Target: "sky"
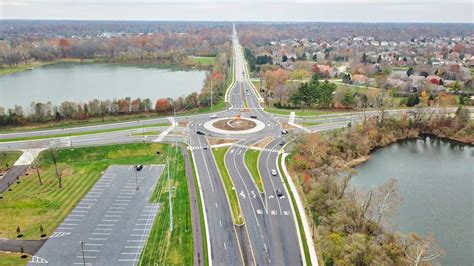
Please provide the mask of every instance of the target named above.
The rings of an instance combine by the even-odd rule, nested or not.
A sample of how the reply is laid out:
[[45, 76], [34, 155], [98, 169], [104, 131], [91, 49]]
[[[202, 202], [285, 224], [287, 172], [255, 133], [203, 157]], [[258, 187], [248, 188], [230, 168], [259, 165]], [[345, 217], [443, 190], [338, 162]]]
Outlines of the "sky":
[[0, 19], [68, 19], [91, 20], [159, 20], [224, 21], [284, 21], [349, 22], [401, 22], [474, 23], [474, 0], [239, 0], [135, 0], [100, 0], [96, 1], [88, 0], [0, 0]]

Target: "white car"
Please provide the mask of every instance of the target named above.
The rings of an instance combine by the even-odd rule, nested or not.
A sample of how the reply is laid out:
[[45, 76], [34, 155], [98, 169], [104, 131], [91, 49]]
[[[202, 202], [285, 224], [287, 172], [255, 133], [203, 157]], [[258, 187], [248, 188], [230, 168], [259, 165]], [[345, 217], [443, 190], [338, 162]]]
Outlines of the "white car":
[[272, 176], [277, 176], [277, 171], [274, 169], [272, 169], [271, 172]]
[[212, 120], [213, 119], [217, 118], [217, 115], [215, 114], [213, 114], [209, 116]]

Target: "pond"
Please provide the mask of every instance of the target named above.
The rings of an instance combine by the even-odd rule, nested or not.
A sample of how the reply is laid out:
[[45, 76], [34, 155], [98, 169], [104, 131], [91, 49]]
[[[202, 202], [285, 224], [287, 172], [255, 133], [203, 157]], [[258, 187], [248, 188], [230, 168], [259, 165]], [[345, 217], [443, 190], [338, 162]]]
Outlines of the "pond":
[[157, 66], [140, 66], [105, 64], [58, 63], [38, 68], [33, 70], [0, 77], [0, 107], [9, 108], [19, 104], [24, 108], [29, 107], [32, 101], [45, 103], [49, 101], [57, 105], [64, 101], [85, 102], [95, 99], [102, 100], [127, 97], [136, 98], [150, 98], [153, 102], [158, 98], [175, 98], [197, 92], [201, 90], [206, 75], [206, 71], [191, 70], [187, 71], [170, 68], [161, 68]]
[[425, 236], [429, 233], [433, 233], [441, 247], [446, 253], [441, 262], [447, 265], [474, 265], [473, 245], [474, 233], [473, 212], [474, 200], [473, 196], [474, 186], [474, 147], [438, 138], [426, 137], [422, 139], [401, 141], [375, 151], [371, 155], [371, 159], [357, 167], [358, 175], [352, 178], [351, 183], [360, 188], [367, 190], [373, 185], [381, 185], [391, 177], [398, 179], [399, 191], [403, 199], [397, 214], [391, 221], [395, 228], [404, 233], [413, 232]]

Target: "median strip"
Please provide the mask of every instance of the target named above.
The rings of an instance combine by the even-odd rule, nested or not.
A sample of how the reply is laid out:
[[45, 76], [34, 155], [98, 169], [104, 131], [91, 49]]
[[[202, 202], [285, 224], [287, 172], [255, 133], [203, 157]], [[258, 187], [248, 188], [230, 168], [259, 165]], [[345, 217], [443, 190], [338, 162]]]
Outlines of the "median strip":
[[235, 225], [243, 225], [244, 221], [242, 215], [240, 205], [237, 194], [236, 195], [235, 187], [231, 178], [227, 170], [227, 167], [225, 163], [225, 156], [229, 148], [218, 148], [216, 149], [212, 149], [212, 153], [217, 166], [223, 184], [225, 189], [226, 194], [231, 211], [233, 221]]

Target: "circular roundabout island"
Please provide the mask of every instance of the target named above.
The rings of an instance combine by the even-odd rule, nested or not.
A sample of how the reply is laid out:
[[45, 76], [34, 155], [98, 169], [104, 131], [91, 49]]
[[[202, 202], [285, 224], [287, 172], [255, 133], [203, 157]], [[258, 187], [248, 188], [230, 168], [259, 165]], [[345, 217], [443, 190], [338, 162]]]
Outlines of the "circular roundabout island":
[[265, 124], [258, 120], [250, 118], [232, 117], [226, 117], [228, 118], [223, 118], [207, 121], [204, 125], [205, 128], [210, 131], [221, 134], [245, 134], [254, 133], [259, 131], [265, 128]]

